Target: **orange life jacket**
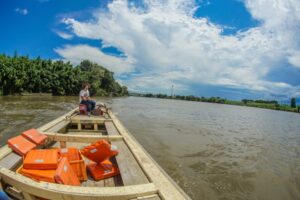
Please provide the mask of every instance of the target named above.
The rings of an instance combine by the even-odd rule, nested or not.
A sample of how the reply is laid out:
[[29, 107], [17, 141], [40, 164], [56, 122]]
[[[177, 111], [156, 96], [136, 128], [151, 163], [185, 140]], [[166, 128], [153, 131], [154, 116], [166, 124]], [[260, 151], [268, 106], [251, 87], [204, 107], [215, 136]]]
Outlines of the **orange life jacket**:
[[36, 149], [38, 150], [33, 150], [29, 151], [25, 157], [23, 164], [24, 169], [32, 169], [43, 170], [41, 169], [49, 170], [53, 170], [57, 169], [58, 165], [58, 150], [56, 149]]
[[47, 136], [38, 132], [36, 129], [31, 129], [29, 130], [28, 130], [22, 133], [22, 136], [29, 140], [30, 141], [36, 144], [36, 145], [40, 145], [44, 144], [44, 143], [47, 138]]
[[112, 177], [120, 174], [118, 167], [113, 165], [110, 161], [110, 160], [107, 159], [100, 163], [98, 163], [92, 162], [87, 165], [87, 168], [89, 172], [93, 178], [93, 179], [97, 181], [100, 180]]
[[66, 157], [68, 160], [70, 165], [80, 181], [86, 181], [87, 179], [86, 165], [78, 149], [74, 147], [71, 147], [67, 148], [63, 148], [59, 150], [59, 153], [61, 157]]
[[118, 154], [118, 151], [117, 151], [115, 146], [113, 146], [110, 144], [105, 140], [100, 140], [86, 147], [81, 150], [82, 155], [83, 155], [87, 158], [97, 163], [99, 163], [109, 158]]
[[14, 151], [18, 154], [22, 156], [23, 156], [31, 150], [37, 147], [36, 146], [36, 145], [25, 138], [23, 136], [19, 135], [19, 136], [14, 137], [8, 140], [8, 146]]
[[80, 186], [81, 184], [79, 180], [69, 163], [66, 157], [63, 157], [60, 161], [58, 167], [54, 176], [55, 179], [57, 183], [63, 184], [67, 185]]

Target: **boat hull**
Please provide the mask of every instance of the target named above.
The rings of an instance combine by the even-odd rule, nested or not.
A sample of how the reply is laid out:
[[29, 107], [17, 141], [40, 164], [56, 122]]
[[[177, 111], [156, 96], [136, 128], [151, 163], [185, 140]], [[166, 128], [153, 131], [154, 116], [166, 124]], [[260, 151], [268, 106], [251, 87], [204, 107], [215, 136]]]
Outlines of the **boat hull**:
[[104, 139], [118, 147], [119, 155], [112, 161], [118, 165], [121, 174], [117, 177], [97, 182], [92, 180], [85, 181], [81, 186], [69, 186], [52, 183], [38, 182], [14, 172], [21, 164], [22, 158], [16, 154], [7, 146], [0, 148], [0, 176], [3, 190], [16, 199], [34, 199], [38, 198], [53, 199], [113, 199], [149, 199], [153, 200], [158, 199], [190, 199], [186, 193], [174, 182], [144, 149], [129, 132], [110, 109], [105, 117], [86, 116], [78, 115], [78, 108], [73, 110], [58, 118], [38, 128], [39, 132], [43, 133], [48, 136], [47, 144], [44, 148], [55, 146], [63, 148], [73, 146], [80, 148], [97, 140]]

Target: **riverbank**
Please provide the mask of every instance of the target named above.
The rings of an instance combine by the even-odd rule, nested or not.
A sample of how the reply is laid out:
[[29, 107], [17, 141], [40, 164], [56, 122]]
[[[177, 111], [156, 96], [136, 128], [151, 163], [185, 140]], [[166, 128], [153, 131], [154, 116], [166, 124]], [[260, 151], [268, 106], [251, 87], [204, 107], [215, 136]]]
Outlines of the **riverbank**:
[[148, 93], [148, 94], [133, 93], [129, 93], [129, 96], [142, 97], [154, 98], [169, 99], [188, 101], [205, 102], [210, 103], [214, 103], [232, 105], [243, 106], [260, 108], [267, 109], [283, 111], [290, 112], [300, 113], [300, 106], [295, 106], [294, 108], [288, 105], [282, 104], [280, 104], [275, 100], [268, 101], [264, 100], [254, 100], [244, 99], [240, 101], [224, 99], [225, 98], [215, 97], [206, 98], [204, 97], [199, 97], [191, 95], [187, 96], [175, 95], [177, 96], [170, 96], [163, 94], [152, 94]]
[[224, 104], [233, 105], [244, 106], [260, 108], [265, 109], [277, 110], [282, 111], [291, 112], [300, 113], [300, 107], [298, 106], [295, 108], [290, 107], [292, 106], [286, 105], [275, 104], [261, 103], [252, 102], [248, 103], [244, 103], [240, 101], [239, 101], [228, 100], [224, 102]]

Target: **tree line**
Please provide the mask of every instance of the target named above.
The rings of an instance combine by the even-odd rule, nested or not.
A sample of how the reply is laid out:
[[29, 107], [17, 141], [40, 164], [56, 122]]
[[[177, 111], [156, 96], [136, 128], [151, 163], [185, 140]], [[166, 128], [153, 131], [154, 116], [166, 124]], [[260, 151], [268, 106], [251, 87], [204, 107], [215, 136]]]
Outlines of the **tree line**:
[[5, 95], [12, 95], [26, 93], [51, 93], [54, 95], [78, 95], [79, 92], [83, 83], [87, 82], [91, 84], [91, 88], [90, 91], [92, 95], [103, 96], [111, 95], [118, 96], [128, 95], [127, 86], [122, 86], [117, 82], [115, 80], [112, 72], [101, 66], [95, 63], [85, 60], [75, 67], [69, 62], [65, 62], [60, 60], [54, 61], [47, 59], [42, 59], [39, 57], [31, 59], [27, 56], [19, 56], [17, 55], [11, 56], [0, 54], [0, 94]]
[[216, 97], [211, 97], [207, 98], [202, 96], [202, 97], [191, 95], [186, 96], [182, 95], [177, 95], [171, 96], [164, 94], [156, 94], [148, 93], [144, 94], [140, 93], [129, 93], [130, 96], [146, 97], [155, 98], [171, 99], [180, 100], [194, 101], [201, 102], [217, 103], [222, 104], [238, 105], [243, 106], [255, 107], [269, 109], [286, 111], [295, 112], [300, 112], [300, 106], [296, 106], [296, 98], [291, 98], [291, 102], [290, 105], [286, 105], [280, 104], [275, 100], [259, 100], [243, 99], [239, 101], [224, 99], [226, 98]]

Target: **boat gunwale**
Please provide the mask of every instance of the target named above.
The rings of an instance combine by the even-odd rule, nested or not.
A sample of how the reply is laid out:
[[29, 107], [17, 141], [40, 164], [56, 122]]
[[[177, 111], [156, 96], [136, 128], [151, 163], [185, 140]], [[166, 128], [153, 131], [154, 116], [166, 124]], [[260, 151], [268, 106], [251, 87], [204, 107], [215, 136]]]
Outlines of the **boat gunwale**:
[[88, 199], [92, 197], [103, 198], [134, 198], [136, 197], [157, 194], [158, 190], [153, 183], [149, 183], [136, 185], [132, 185], [119, 187], [96, 187], [76, 186], [62, 185], [53, 183], [43, 182], [37, 182], [29, 178], [23, 176], [4, 167], [0, 167], [1, 181], [2, 181], [15, 187], [23, 192], [36, 196], [49, 199], [55, 199], [63, 197], [65, 198], [69, 196], [75, 199]]

